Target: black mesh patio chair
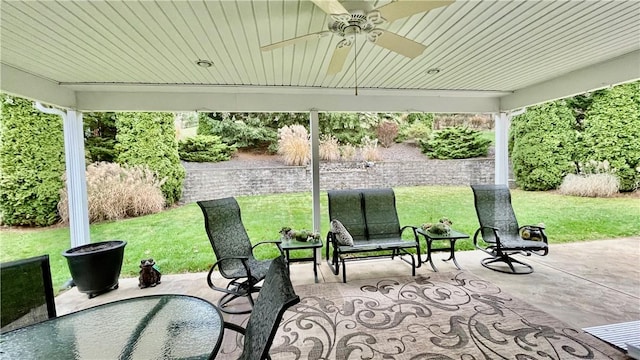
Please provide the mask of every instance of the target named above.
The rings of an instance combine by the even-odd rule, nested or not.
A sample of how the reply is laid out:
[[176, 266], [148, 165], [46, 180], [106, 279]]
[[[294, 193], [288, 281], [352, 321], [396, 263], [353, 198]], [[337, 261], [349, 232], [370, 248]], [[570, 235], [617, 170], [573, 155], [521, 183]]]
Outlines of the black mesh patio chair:
[[55, 302], [50, 269], [49, 255], [43, 255], [35, 257], [0, 264], [1, 308], [1, 333], [56, 317]]
[[474, 195], [475, 207], [480, 226], [475, 233], [473, 238], [474, 246], [492, 256], [482, 260], [481, 264], [486, 268], [496, 271], [513, 274], [528, 274], [533, 272], [533, 267], [512, 257], [512, 255], [519, 254], [527, 256], [534, 254], [542, 256], [549, 254], [548, 241], [544, 227], [535, 225], [519, 226], [511, 203], [511, 196], [508, 187], [504, 185], [471, 185]]
[[[257, 260], [253, 254], [253, 248], [263, 244], [275, 244], [282, 254], [279, 241], [265, 241], [252, 245], [242, 221], [239, 205], [233, 197], [197, 202], [204, 214], [206, 231], [217, 260], [208, 272], [207, 281], [210, 288], [225, 293], [217, 304], [222, 311], [231, 314], [245, 314], [251, 312], [251, 309], [234, 309], [228, 308], [230, 302], [240, 297], [246, 297], [252, 308], [254, 303], [252, 293], [259, 292], [260, 288], [257, 284], [264, 279], [272, 260]], [[225, 287], [219, 287], [214, 284], [213, 277], [216, 267], [224, 279], [232, 280]]]
[[273, 260], [265, 278], [263, 286], [255, 302], [254, 309], [250, 316], [245, 328], [233, 323], [225, 322], [224, 327], [244, 335], [243, 351], [238, 360], [256, 360], [271, 359], [268, 353], [284, 313], [288, 308], [300, 302], [299, 296], [295, 294], [289, 275], [284, 257], [281, 256]]

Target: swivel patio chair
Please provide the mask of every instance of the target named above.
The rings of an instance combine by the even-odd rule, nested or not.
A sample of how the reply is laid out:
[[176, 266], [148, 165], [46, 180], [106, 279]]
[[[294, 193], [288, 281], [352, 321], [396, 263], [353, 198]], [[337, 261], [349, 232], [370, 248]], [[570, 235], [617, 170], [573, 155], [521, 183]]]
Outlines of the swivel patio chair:
[[269, 351], [284, 313], [288, 308], [300, 302], [299, 296], [295, 294], [289, 275], [284, 257], [281, 256], [273, 260], [264, 281], [263, 287], [256, 299], [254, 309], [250, 316], [245, 328], [233, 323], [225, 322], [224, 327], [244, 335], [243, 351], [238, 360], [257, 360], [270, 359]]
[[0, 264], [1, 304], [1, 333], [56, 317], [56, 310], [48, 255], [34, 257]]
[[[471, 185], [474, 195], [475, 207], [480, 226], [475, 232], [473, 241], [476, 248], [492, 256], [481, 261], [482, 266], [495, 271], [513, 274], [528, 274], [533, 272], [533, 267], [512, 257], [512, 255], [519, 254], [527, 256], [534, 254], [542, 256], [549, 254], [548, 240], [543, 226], [529, 225], [520, 227], [512, 207], [510, 191], [506, 185]], [[522, 234], [527, 235], [528, 239], [523, 238]]]
[[[261, 288], [256, 285], [264, 279], [272, 260], [257, 260], [253, 254], [253, 249], [259, 245], [266, 244], [275, 244], [282, 254], [279, 241], [270, 241], [260, 242], [252, 246], [245, 228], [242, 222], [240, 209], [237, 202], [233, 197], [197, 202], [204, 214], [206, 231], [217, 260], [208, 272], [207, 281], [210, 288], [225, 293], [217, 304], [222, 311], [231, 314], [245, 314], [251, 312], [249, 308], [234, 309], [228, 308], [232, 300], [246, 296], [252, 308], [254, 303], [252, 293], [258, 292]], [[224, 279], [232, 280], [225, 287], [215, 286], [213, 277], [216, 267]]]

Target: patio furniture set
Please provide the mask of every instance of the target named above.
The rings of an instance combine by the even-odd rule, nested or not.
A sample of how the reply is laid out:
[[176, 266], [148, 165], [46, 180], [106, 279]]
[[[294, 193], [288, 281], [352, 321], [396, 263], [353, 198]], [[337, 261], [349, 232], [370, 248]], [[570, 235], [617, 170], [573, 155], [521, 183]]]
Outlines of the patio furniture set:
[[[322, 241], [269, 241], [252, 245], [242, 222], [240, 209], [234, 197], [198, 202], [205, 219], [205, 228], [217, 260], [207, 275], [207, 283], [211, 289], [224, 293], [216, 306], [204, 300], [184, 295], [156, 295], [116, 301], [56, 318], [48, 255], [2, 264], [2, 336], [0, 358], [42, 358], [54, 356], [71, 359], [97, 357], [124, 358], [214, 358], [219, 350], [225, 328], [245, 335], [242, 359], [262, 359], [266, 358], [284, 311], [300, 301], [294, 290], [289, 277], [289, 262], [312, 259], [314, 274], [317, 283], [316, 252], [323, 247]], [[329, 217], [333, 226], [327, 235], [326, 260], [333, 273], [339, 275], [341, 266], [343, 282], [346, 282], [346, 262], [383, 256], [401, 259], [411, 265], [412, 276], [425, 260], [436, 270], [431, 253], [446, 250], [452, 263], [460, 269], [455, 257], [455, 242], [470, 236], [453, 230], [445, 234], [438, 234], [413, 226], [400, 227], [393, 189], [380, 189], [335, 190], [328, 192]], [[481, 262], [488, 269], [515, 274], [532, 273], [532, 267], [513, 258], [514, 254], [531, 254], [546, 255], [548, 251], [547, 238], [542, 226], [525, 228], [538, 234], [539, 240], [523, 239], [513, 211], [508, 187], [493, 186], [472, 186], [480, 227], [473, 236], [474, 245], [491, 256]], [[253, 256], [253, 248], [268, 244], [277, 247], [281, 255], [274, 259], [260, 261]], [[245, 327], [224, 320], [221, 312], [232, 314], [251, 314]], [[290, 256], [290, 251], [301, 249], [312, 250], [312, 258], [295, 259]], [[214, 280], [215, 268], [228, 283], [225, 287], [217, 286]], [[421, 258], [419, 236], [424, 236], [426, 243], [426, 259]], [[433, 241], [449, 241], [449, 247], [432, 249]], [[250, 306], [240, 307], [231, 301], [246, 297]], [[401, 238], [404, 231], [412, 237], [408, 240]], [[260, 292], [255, 301], [251, 294]]]

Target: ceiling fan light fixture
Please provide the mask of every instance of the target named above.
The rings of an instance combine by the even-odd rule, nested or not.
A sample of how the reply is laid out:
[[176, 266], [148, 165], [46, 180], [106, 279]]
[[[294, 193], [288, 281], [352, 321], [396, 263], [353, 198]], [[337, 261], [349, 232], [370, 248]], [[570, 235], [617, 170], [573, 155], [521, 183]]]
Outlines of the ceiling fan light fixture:
[[431, 75], [435, 75], [441, 72], [441, 69], [439, 68], [431, 68], [426, 71], [426, 74]]
[[197, 65], [204, 68], [208, 68], [213, 66], [213, 62], [209, 60], [206, 60], [200, 59], [195, 62], [196, 64]]

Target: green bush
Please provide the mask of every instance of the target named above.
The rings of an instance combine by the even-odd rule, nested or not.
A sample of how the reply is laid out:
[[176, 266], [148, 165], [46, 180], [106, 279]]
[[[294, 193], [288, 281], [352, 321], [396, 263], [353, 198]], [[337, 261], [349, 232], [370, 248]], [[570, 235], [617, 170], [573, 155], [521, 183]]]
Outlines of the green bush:
[[640, 184], [640, 82], [635, 82], [614, 87], [609, 90], [594, 94], [591, 105], [585, 116], [582, 141], [584, 152], [582, 160], [584, 162], [591, 160], [609, 162], [612, 172], [620, 179], [620, 191], [634, 191]]
[[184, 161], [197, 162], [215, 162], [229, 160], [232, 154], [236, 151], [236, 147], [224, 144], [219, 136], [203, 135], [198, 135], [194, 137], [179, 141], [178, 148], [180, 159]]
[[222, 140], [222, 142], [230, 146], [234, 146], [239, 149], [266, 149], [277, 143], [278, 134], [277, 128], [267, 127], [259, 117], [241, 116], [232, 116], [228, 113], [209, 113], [200, 115], [198, 131], [198, 135], [212, 135], [219, 136]]
[[460, 159], [478, 157], [487, 155], [490, 141], [484, 138], [480, 132], [466, 127], [452, 127], [434, 132], [428, 140], [420, 140], [420, 144], [422, 152], [431, 158], [438, 159]]
[[185, 171], [180, 161], [174, 124], [173, 113], [146, 113], [124, 112], [117, 114], [116, 126], [117, 130], [117, 140], [116, 149], [118, 153], [117, 162], [122, 164], [135, 165], [146, 165], [157, 174], [159, 180], [163, 182], [162, 191], [169, 206], [180, 199], [182, 191], [182, 186], [185, 175]]
[[116, 114], [112, 112], [103, 113], [95, 112], [83, 113], [84, 134], [85, 142], [85, 151], [87, 162], [90, 163], [105, 161], [106, 162], [113, 162], [117, 155], [115, 149], [117, 128], [115, 124], [116, 118]]
[[56, 207], [60, 197], [60, 191], [63, 187], [62, 178], [65, 169], [64, 155], [63, 125], [61, 116], [45, 114], [34, 108], [33, 103], [27, 100], [2, 94], [0, 98], [2, 109], [0, 116], [0, 222], [9, 225], [29, 225], [46, 226], [55, 223], [57, 219]]
[[510, 148], [513, 171], [517, 185], [525, 190], [548, 190], [557, 188], [567, 174], [572, 172], [574, 167], [572, 160], [576, 139], [576, 133], [573, 126], [575, 120], [571, 110], [567, 107], [563, 101], [555, 101], [530, 108], [523, 114], [515, 117], [512, 122], [510, 130]]
[[320, 133], [334, 137], [342, 144], [359, 145], [364, 137], [375, 138], [375, 134], [374, 130], [379, 121], [377, 114], [365, 113], [319, 113], [319, 127]]

